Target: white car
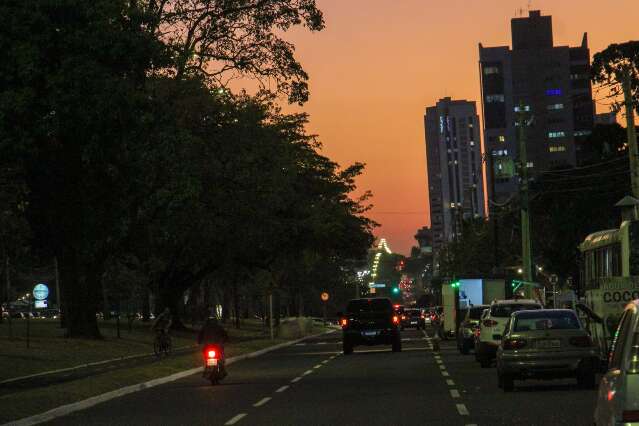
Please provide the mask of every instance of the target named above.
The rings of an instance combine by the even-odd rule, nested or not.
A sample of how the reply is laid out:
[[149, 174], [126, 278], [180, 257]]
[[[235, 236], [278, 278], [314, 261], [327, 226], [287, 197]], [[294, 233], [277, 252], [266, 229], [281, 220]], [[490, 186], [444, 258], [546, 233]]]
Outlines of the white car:
[[639, 300], [635, 300], [626, 307], [620, 321], [612, 346], [607, 373], [602, 377], [599, 387], [597, 405], [595, 411], [595, 425], [601, 426], [606, 425], [639, 425], [639, 315], [638, 311], [639, 305]]
[[510, 300], [502, 300], [491, 303], [490, 310], [480, 322], [480, 330], [475, 349], [476, 359], [484, 369], [489, 367], [496, 356], [497, 348], [501, 342], [501, 338], [505, 330], [505, 326], [513, 312], [524, 310], [542, 309], [541, 304], [534, 300], [530, 299], [514, 299]]

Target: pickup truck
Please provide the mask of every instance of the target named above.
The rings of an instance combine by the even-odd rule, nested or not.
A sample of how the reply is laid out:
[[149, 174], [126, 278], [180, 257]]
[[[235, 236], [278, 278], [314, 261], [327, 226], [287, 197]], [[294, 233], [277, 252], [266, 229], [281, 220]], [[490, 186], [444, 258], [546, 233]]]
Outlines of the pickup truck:
[[392, 345], [392, 352], [401, 352], [400, 317], [395, 311], [389, 298], [363, 298], [350, 300], [344, 314], [338, 314], [343, 332], [343, 353], [347, 355], [352, 353], [355, 346], [362, 345]]

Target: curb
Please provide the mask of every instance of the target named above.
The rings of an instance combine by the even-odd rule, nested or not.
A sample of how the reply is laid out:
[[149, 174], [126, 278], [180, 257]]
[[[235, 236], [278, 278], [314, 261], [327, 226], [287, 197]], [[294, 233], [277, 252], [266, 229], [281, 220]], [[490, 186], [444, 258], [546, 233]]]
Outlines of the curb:
[[[142, 383], [128, 386], [99, 395], [52, 409], [43, 413], [6, 423], [0, 426], [29, 426], [47, 422], [59, 417], [65, 416], [74, 412], [83, 410], [104, 402], [133, 393], [178, 380], [198, 373], [202, 371], [203, 367], [194, 368]], [[225, 364], [229, 365], [243, 360], [257, 357], [269, 352], [293, 345], [301, 341], [331, 333], [336, 330], [331, 330], [303, 337], [298, 339], [268, 347], [257, 351], [233, 357], [227, 359]]]

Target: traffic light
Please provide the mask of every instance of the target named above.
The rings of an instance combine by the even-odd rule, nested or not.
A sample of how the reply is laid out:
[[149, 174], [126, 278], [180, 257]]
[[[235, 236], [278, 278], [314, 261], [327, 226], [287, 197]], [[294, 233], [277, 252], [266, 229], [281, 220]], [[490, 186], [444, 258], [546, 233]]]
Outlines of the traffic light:
[[395, 294], [399, 294], [400, 291], [398, 287], [393, 287], [392, 289], [392, 293]]
[[460, 287], [460, 283], [459, 281], [455, 281], [451, 283], [451, 287], [454, 289], [458, 289]]

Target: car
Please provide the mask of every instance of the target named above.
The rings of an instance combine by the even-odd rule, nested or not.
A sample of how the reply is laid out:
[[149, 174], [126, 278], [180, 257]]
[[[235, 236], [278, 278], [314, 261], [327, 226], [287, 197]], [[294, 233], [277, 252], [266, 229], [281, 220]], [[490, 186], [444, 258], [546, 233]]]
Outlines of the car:
[[461, 311], [457, 314], [460, 316], [460, 324], [456, 334], [457, 344], [458, 350], [464, 355], [469, 353], [472, 348], [474, 348], [474, 343], [476, 332], [476, 330], [479, 326], [482, 314], [490, 306], [486, 305], [474, 305]]
[[423, 328], [423, 320], [421, 312], [419, 309], [405, 309], [401, 315], [401, 321], [400, 325], [402, 330], [406, 328], [412, 328], [419, 329]]
[[348, 356], [357, 345], [391, 345], [393, 352], [401, 352], [400, 317], [395, 310], [389, 298], [361, 298], [348, 301], [345, 314], [338, 313], [343, 333], [343, 353]]
[[500, 343], [506, 325], [512, 313], [522, 310], [542, 309], [541, 304], [534, 300], [530, 299], [510, 299], [491, 302], [490, 311], [480, 323], [479, 337], [475, 347], [476, 359], [480, 364], [482, 368], [489, 368], [496, 355], [497, 349]]
[[594, 422], [596, 426], [611, 425], [639, 425], [639, 311], [639, 300], [635, 300], [626, 306], [622, 315], [613, 340], [608, 365], [608, 369], [600, 381], [596, 406], [594, 414]]
[[506, 392], [514, 390], [514, 380], [539, 379], [552, 379], [574, 377], [581, 388], [594, 388], [599, 362], [598, 352], [589, 334], [583, 327], [574, 311], [570, 309], [536, 309], [516, 311], [512, 314], [504, 330], [502, 339], [496, 354], [497, 363], [498, 385]]
[[423, 308], [421, 310], [421, 318], [422, 316], [424, 326], [429, 325], [431, 325], [432, 321], [429, 309]]

